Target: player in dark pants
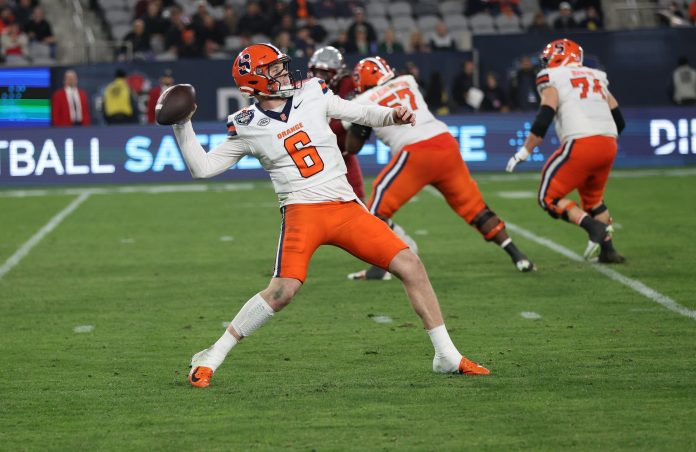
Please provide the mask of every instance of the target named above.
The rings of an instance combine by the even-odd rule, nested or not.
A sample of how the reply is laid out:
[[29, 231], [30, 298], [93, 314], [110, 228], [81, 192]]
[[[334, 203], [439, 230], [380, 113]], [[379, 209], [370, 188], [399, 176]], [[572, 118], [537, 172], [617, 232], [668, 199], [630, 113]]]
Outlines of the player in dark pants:
[[[344, 99], [351, 99], [355, 93], [355, 87], [352, 76], [347, 70], [343, 57], [337, 49], [331, 46], [326, 46], [315, 51], [308, 64], [309, 75], [323, 79], [334, 93]], [[355, 193], [361, 201], [365, 201], [365, 194], [362, 174], [357, 155], [349, 154], [345, 150], [346, 131], [339, 119], [331, 119], [330, 126], [337, 138], [337, 143], [347, 168], [347, 178]]]

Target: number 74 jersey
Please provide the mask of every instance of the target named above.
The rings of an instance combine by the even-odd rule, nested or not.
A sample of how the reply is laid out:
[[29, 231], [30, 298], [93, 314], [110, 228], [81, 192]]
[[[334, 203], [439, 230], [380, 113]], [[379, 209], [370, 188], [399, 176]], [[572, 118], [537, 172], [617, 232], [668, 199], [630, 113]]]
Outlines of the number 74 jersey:
[[549, 86], [556, 88], [559, 102], [555, 120], [555, 126], [557, 135], [562, 142], [566, 142], [570, 139], [574, 139], [598, 135], [617, 137], [618, 133], [607, 100], [609, 93], [607, 75], [603, 71], [582, 66], [562, 66], [553, 68], [548, 68], [539, 72], [536, 79], [537, 88], [540, 93]]

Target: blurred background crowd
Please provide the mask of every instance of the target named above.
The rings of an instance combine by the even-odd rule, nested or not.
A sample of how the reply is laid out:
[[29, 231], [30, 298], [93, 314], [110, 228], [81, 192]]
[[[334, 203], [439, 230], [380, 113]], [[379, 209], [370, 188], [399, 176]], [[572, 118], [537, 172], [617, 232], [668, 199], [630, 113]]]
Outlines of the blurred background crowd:
[[[130, 88], [134, 105], [115, 116], [107, 112], [109, 90], [104, 90], [104, 103], [97, 103], [108, 123], [152, 121], [153, 95], [175, 82], [172, 70], [163, 70], [158, 80], [142, 82], [127, 72], [129, 62], [171, 62], [191, 59], [232, 60], [241, 49], [253, 42], [271, 42], [294, 59], [308, 59], [317, 48], [330, 44], [347, 55], [368, 56], [378, 54], [384, 56], [407, 55], [397, 70], [415, 75], [430, 107], [437, 114], [537, 109], [539, 98], [534, 86], [539, 60], [528, 56], [517, 56], [505, 73], [490, 71], [479, 74], [475, 59], [465, 61], [453, 76], [443, 77], [440, 71], [427, 68], [426, 75], [408, 55], [472, 51], [473, 36], [484, 35], [546, 34], [583, 31], [587, 33], [635, 28], [695, 27], [696, 21], [696, 0], [656, 0], [640, 5], [620, 0], [391, 0], [71, 0], [0, 0], [0, 61], [4, 66], [121, 63], [121, 69], [109, 86]], [[64, 80], [57, 101], [73, 109], [70, 123], [80, 123], [89, 118], [89, 99], [78, 115], [73, 111], [80, 102], [77, 73], [73, 71]], [[672, 86], [669, 96], [674, 103], [684, 103], [674, 96], [674, 82], [696, 76], [687, 58], [681, 58], [673, 69], [682, 75], [666, 82]]]

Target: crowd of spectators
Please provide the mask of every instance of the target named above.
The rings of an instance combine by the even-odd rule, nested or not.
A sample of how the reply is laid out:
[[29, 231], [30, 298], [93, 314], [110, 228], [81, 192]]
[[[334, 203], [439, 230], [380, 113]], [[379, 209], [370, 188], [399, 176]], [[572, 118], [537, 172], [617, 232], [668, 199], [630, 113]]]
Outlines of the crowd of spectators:
[[0, 0], [0, 61], [9, 64], [16, 64], [20, 65], [35, 62], [43, 63], [49, 61], [55, 53], [55, 40], [51, 26], [45, 18], [44, 11], [38, 4], [38, 0]]
[[[374, 54], [378, 52], [385, 54], [457, 50], [460, 33], [451, 33], [442, 15], [429, 32], [414, 25], [409, 28], [396, 30], [389, 26], [375, 26], [383, 17], [366, 17], [367, 2], [355, 0], [322, 0], [311, 2], [304, 0], [248, 0], [243, 6], [237, 1], [232, 4], [223, 0], [197, 0], [194, 9], [186, 8], [172, 0], [139, 0], [134, 7], [130, 32], [125, 36], [120, 53], [122, 60], [131, 56], [136, 58], [164, 60], [180, 58], [225, 58], [254, 41], [264, 38], [292, 56], [310, 56], [316, 47], [330, 44], [347, 53]], [[547, 30], [600, 30], [604, 26], [599, 0], [540, 0], [538, 13], [524, 24], [529, 32]], [[520, 0], [469, 0], [461, 12], [467, 16], [521, 16]], [[325, 29], [326, 20], [338, 19], [336, 29]]]

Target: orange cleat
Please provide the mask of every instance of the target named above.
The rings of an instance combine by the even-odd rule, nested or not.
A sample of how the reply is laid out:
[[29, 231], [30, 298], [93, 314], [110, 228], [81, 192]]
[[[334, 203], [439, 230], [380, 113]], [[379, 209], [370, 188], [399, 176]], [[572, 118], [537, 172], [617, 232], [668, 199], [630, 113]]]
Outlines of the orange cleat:
[[466, 375], [489, 375], [491, 372], [486, 368], [462, 356], [459, 366], [458, 373]]
[[213, 374], [213, 371], [210, 367], [199, 366], [194, 368], [190, 371], [188, 379], [191, 385], [195, 387], [203, 388], [208, 387]]

